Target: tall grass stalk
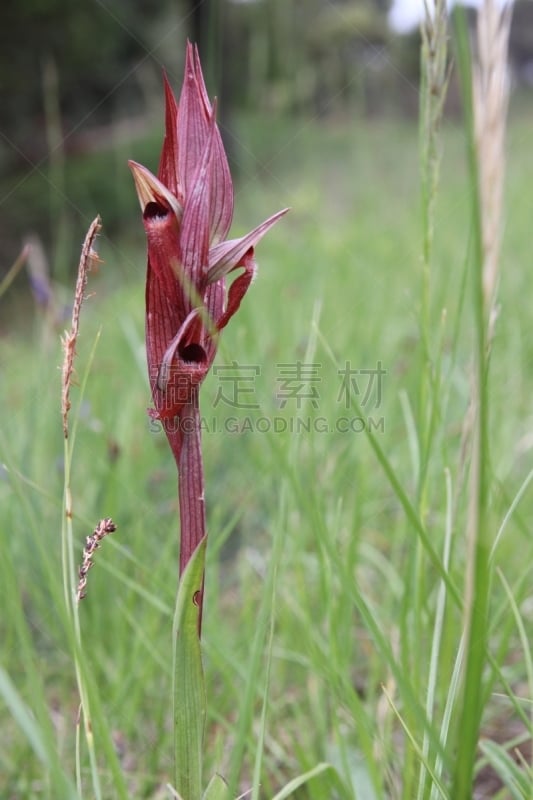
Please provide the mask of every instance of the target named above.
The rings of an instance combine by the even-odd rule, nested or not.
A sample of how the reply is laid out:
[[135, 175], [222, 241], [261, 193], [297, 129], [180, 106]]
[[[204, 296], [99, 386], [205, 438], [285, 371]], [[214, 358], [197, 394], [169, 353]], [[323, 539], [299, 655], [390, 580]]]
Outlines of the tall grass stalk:
[[[79, 413], [74, 416], [74, 424], [70, 426], [70, 393], [74, 372], [74, 362], [79, 331], [81, 308], [84, 300], [88, 274], [92, 266], [99, 261], [95, 248], [95, 242], [102, 225], [98, 216], [90, 226], [83, 245], [79, 266], [73, 306], [71, 327], [62, 340], [64, 355], [62, 374], [62, 388], [61, 403], [64, 449], [64, 474], [62, 534], [61, 541], [63, 586], [65, 609], [71, 628], [68, 632], [71, 643], [80, 704], [76, 734], [76, 783], [79, 797], [84, 798], [81, 729], [82, 725], [89, 758], [92, 790], [95, 800], [101, 800], [103, 793], [95, 742], [95, 727], [100, 731], [103, 751], [108, 759], [118, 797], [126, 798], [125, 782], [118, 765], [117, 758], [110, 740], [110, 731], [106, 724], [102, 724], [102, 709], [98, 708], [97, 721], [93, 713], [91, 698], [96, 699], [95, 688], [83, 656], [83, 646], [79, 612], [79, 602], [84, 596], [87, 573], [90, 565], [90, 555], [103, 536], [115, 528], [99, 525], [92, 537], [88, 537], [84, 555], [84, 572], [76, 567], [76, 548], [73, 526], [74, 510], [71, 480], [72, 467]], [[78, 411], [85, 391], [99, 338], [99, 333], [95, 340], [81, 383]], [[89, 543], [94, 547], [91, 552]]]
[[420, 501], [423, 506], [425, 468], [424, 463], [428, 456], [428, 440], [431, 430], [428, 405], [432, 371], [431, 318], [431, 279], [434, 257], [434, 241], [436, 218], [436, 210], [443, 148], [441, 127], [450, 73], [448, 63], [446, 0], [436, 0], [431, 11], [427, 3], [425, 7], [425, 17], [421, 27], [422, 46], [421, 51], [420, 124], [419, 140], [420, 144], [422, 211], [422, 286], [420, 320], [423, 362], [421, 371], [420, 404], [421, 419], [426, 427], [422, 432], [421, 451], [422, 459], [419, 476], [419, 491]]
[[[430, 472], [429, 467], [440, 414], [440, 349], [435, 348], [432, 320], [432, 272], [434, 268], [434, 239], [436, 223], [436, 206], [439, 188], [442, 153], [442, 119], [449, 80], [447, 19], [446, 0], [435, 0], [433, 4], [425, 3], [425, 17], [421, 27], [422, 44], [421, 49], [420, 124], [421, 193], [422, 198], [422, 291], [420, 317], [421, 358], [417, 440], [418, 444], [418, 468], [416, 476], [418, 513], [421, 522], [425, 525], [428, 509], [428, 484]], [[426, 702], [427, 726], [431, 725], [433, 721], [436, 688], [438, 684], [439, 652], [444, 610], [447, 594], [446, 583], [442, 581], [437, 605], [429, 675], [427, 679]], [[416, 553], [416, 561], [413, 579], [415, 604], [412, 635], [408, 645], [409, 649], [423, 638], [423, 612], [427, 589], [423, 542], [418, 538]], [[429, 770], [430, 738], [426, 727], [419, 757], [420, 769], [417, 792], [418, 800], [425, 796], [426, 780]], [[451, 525], [448, 524], [442, 568], [448, 575]], [[415, 684], [421, 687], [426, 683], [419, 671], [419, 661], [415, 658], [412, 662]], [[450, 508], [449, 475], [446, 484], [447, 507]], [[414, 785], [405, 789], [414, 793]]]
[[[3, 656], [9, 652], [11, 642], [15, 639], [17, 652], [24, 667], [24, 686], [20, 688], [20, 681], [0, 665], [0, 695], [17, 726], [23, 733], [37, 762], [41, 767], [44, 778], [42, 782], [48, 793], [47, 797], [59, 796], [69, 800], [79, 800], [74, 784], [66, 774], [56, 743], [56, 734], [50, 714], [49, 704], [44, 681], [35, 656], [34, 636], [28, 624], [20, 582], [20, 572], [6, 547], [0, 563], [0, 584], [5, 599], [2, 605], [3, 619], [9, 621], [8, 634], [3, 641]], [[23, 520], [24, 527], [32, 532], [39, 561], [47, 570], [49, 578], [55, 567], [48, 558], [48, 554], [28, 491], [29, 487], [16, 467], [18, 454], [12, 453], [4, 435], [0, 432], [0, 445], [2, 457], [9, 472], [17, 503], [17, 517]], [[57, 598], [52, 590], [45, 599], [52, 605]], [[21, 770], [18, 778], [23, 787], [26, 776]], [[3, 767], [0, 773], [0, 787], [4, 774]], [[7, 747], [4, 740], [2, 750], [7, 753]], [[17, 766], [20, 771], [20, 762]]]
[[[80, 312], [85, 295], [88, 273], [95, 256], [94, 245], [97, 235], [101, 228], [100, 219], [96, 218], [91, 225], [83, 245], [80, 260], [73, 307], [71, 328], [63, 338], [64, 359], [62, 374], [62, 414], [64, 449], [64, 514], [62, 524], [62, 569], [65, 607], [72, 626], [75, 670], [80, 700], [80, 716], [78, 724], [83, 724], [91, 767], [92, 783], [96, 800], [101, 800], [102, 794], [96, 756], [88, 689], [83, 676], [82, 663], [82, 644], [77, 595], [78, 577], [76, 566], [73, 524], [73, 506], [71, 482], [71, 468], [75, 437], [76, 424], [71, 433], [69, 429], [70, 391], [74, 369], [75, 350], [79, 333]], [[76, 741], [76, 780], [79, 796], [83, 797], [79, 726]], [[82, 393], [88, 377], [89, 370], [86, 370]]]
[[439, 379], [438, 368], [439, 356], [435, 356], [435, 346], [432, 340], [434, 329], [432, 322], [432, 274], [434, 267], [434, 245], [437, 205], [443, 148], [442, 135], [442, 121], [450, 74], [448, 62], [448, 20], [445, 0], [436, 0], [430, 5], [425, 3], [425, 18], [422, 26], [420, 108], [420, 130], [419, 134], [421, 170], [422, 246], [422, 286], [420, 320], [421, 353], [419, 415], [420, 426], [419, 437], [419, 465], [417, 477], [418, 502], [422, 519], [426, 515], [428, 467], [439, 414]]
[[491, 546], [489, 421], [490, 388], [489, 379], [490, 351], [494, 328], [499, 267], [504, 169], [504, 146], [508, 91], [507, 68], [507, 49], [511, 12], [509, 6], [501, 10], [493, 0], [486, 0], [478, 13], [477, 58], [472, 66], [464, 18], [458, 28], [458, 49], [467, 131], [470, 178], [472, 189], [472, 284], [475, 334], [471, 402], [471, 454], [466, 531], [466, 567], [463, 629], [466, 645], [463, 695], [457, 722], [461, 737], [454, 769], [453, 796], [457, 800], [467, 800], [471, 797], [473, 776], [486, 688], [484, 676], [488, 641], [491, 576], [490, 559]]
[[[426, 695], [426, 716], [429, 724], [433, 724], [439, 681], [439, 668], [446, 608], [447, 602], [447, 591], [445, 583], [441, 580], [437, 595], [434, 627], [431, 648], [431, 654]], [[445, 474], [446, 492], [446, 526], [442, 561], [444, 569], [448, 571], [450, 566], [453, 525], [453, 495], [450, 471], [446, 470]], [[426, 786], [429, 769], [427, 765], [429, 760], [431, 745], [430, 737], [425, 730], [421, 749], [420, 770], [417, 793], [417, 800], [422, 800], [426, 795]], [[438, 783], [442, 780], [442, 758], [437, 756], [434, 763], [433, 781], [432, 790], [439, 789]], [[440, 736], [440, 744], [445, 750], [446, 736]]]

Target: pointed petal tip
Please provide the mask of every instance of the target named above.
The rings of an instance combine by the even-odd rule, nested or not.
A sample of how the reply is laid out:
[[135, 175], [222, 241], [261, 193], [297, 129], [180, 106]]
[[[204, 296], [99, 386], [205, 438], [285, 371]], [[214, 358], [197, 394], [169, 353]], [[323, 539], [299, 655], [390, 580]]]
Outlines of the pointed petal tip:
[[164, 89], [166, 102], [172, 101], [177, 105], [173, 89], [165, 69], [163, 69], [162, 72], [163, 81], [163, 85]]
[[183, 209], [176, 198], [159, 179], [155, 176], [144, 166], [130, 159], [127, 164], [132, 172], [139, 201], [143, 215], [146, 208], [149, 203], [156, 203], [168, 206], [174, 213], [178, 219], [182, 219]]
[[185, 57], [185, 74], [189, 69], [194, 76], [196, 72], [196, 64], [198, 52], [197, 45], [192, 43], [189, 39], [187, 41]]
[[133, 160], [128, 160], [128, 165], [132, 173], [138, 198], [140, 203], [141, 209], [143, 213], [148, 203], [156, 201], [156, 196], [153, 187], [153, 182], [155, 178], [144, 166]]
[[237, 266], [241, 266], [240, 261], [250, 249], [254, 247], [278, 220], [288, 212], [291, 208], [285, 208], [270, 217], [246, 235], [238, 239], [228, 240], [215, 245], [209, 250], [209, 265], [207, 271], [208, 283], [212, 283], [229, 273]]

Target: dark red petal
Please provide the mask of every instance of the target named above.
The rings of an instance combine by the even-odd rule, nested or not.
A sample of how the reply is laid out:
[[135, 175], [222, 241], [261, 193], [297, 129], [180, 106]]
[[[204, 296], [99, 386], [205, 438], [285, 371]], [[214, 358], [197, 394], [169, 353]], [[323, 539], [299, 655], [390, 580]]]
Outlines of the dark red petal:
[[185, 362], [193, 364], [202, 365], [207, 361], [207, 354], [202, 344], [202, 323], [198, 309], [194, 309], [186, 318], [173, 338], [168, 345], [162, 358], [157, 377], [156, 386], [162, 393], [166, 392], [171, 381], [173, 370], [177, 362]]
[[198, 86], [201, 101], [203, 105], [206, 118], [210, 118], [212, 110], [204, 79], [197, 45], [187, 42], [187, 55], [190, 48], [190, 62], [195, 75]]
[[147, 271], [146, 294], [146, 344], [149, 378], [153, 398], [158, 412], [157, 381], [162, 360], [169, 343], [180, 326], [181, 322], [177, 306], [171, 302], [162, 284], [158, 279], [149, 260]]
[[193, 310], [168, 345], [160, 361], [155, 382], [152, 380], [152, 391], [158, 419], [164, 420], [180, 416], [185, 406], [191, 403], [196, 390], [204, 379], [212, 363], [215, 353], [211, 338], [207, 336], [198, 310]]
[[233, 216], [234, 198], [233, 186], [228, 163], [222, 140], [217, 126], [215, 130], [214, 145], [214, 151], [211, 186], [210, 235], [210, 242], [216, 243], [224, 239], [230, 229]]
[[[176, 312], [179, 320], [183, 321], [190, 310], [187, 299], [186, 286], [191, 281], [184, 278], [180, 240], [180, 231], [183, 224], [183, 210], [176, 199], [163, 184], [144, 167], [130, 160], [129, 164], [134, 177], [136, 188], [143, 212], [143, 222], [147, 236], [148, 256], [151, 270], [159, 282], [162, 290]], [[174, 335], [179, 325], [172, 331]]]
[[248, 254], [244, 257], [240, 266], [244, 267], [244, 273], [235, 278], [229, 289], [226, 308], [224, 312], [217, 322], [217, 327], [219, 331], [225, 327], [238, 309], [244, 296], [250, 285], [254, 277], [256, 270], [256, 264], [253, 257], [253, 250], [251, 249]]
[[[233, 184], [224, 145], [217, 125], [214, 144], [214, 151], [211, 206], [211, 241], [215, 243], [225, 238], [230, 228], [233, 216], [234, 202]], [[210, 116], [211, 108], [203, 76], [197, 47], [195, 45], [193, 53], [196, 77], [205, 111]]]
[[184, 194], [178, 173], [179, 147], [177, 123], [178, 113], [178, 105], [167, 78], [164, 73], [165, 107], [165, 135], [160, 158], [158, 173], [158, 177], [178, 199], [183, 206]]
[[203, 97], [197, 78], [193, 46], [188, 42], [187, 47], [183, 83], [179, 101], [177, 119], [177, 133], [179, 142], [178, 163], [178, 174], [186, 196], [188, 196], [197, 166], [204, 150], [210, 124], [211, 107], [208, 101]]
[[265, 234], [289, 209], [287, 208], [278, 212], [266, 220], [246, 235], [238, 239], [230, 240], [220, 243], [211, 248], [209, 254], [209, 265], [207, 275], [208, 284], [218, 280], [237, 266], [248, 250], [256, 245]]
[[[213, 117], [210, 134], [206, 140], [204, 151], [198, 163], [192, 180], [189, 189], [184, 210], [180, 240], [182, 261], [185, 274], [192, 285], [192, 289], [202, 298], [204, 293], [206, 274], [205, 268], [208, 262], [210, 234], [210, 205], [214, 128], [214, 119]], [[191, 308], [199, 302], [192, 296], [191, 301]]]
[[151, 272], [155, 275], [168, 302], [176, 311], [180, 318], [185, 318], [187, 309], [185, 295], [182, 284], [183, 283], [179, 244], [179, 230], [175, 220], [170, 214], [165, 217], [144, 219], [147, 241], [148, 256], [151, 266]]
[[[190, 191], [190, 187], [194, 177], [194, 172], [204, 150], [213, 114], [213, 110], [207, 94], [197, 49], [188, 42], [187, 49], [184, 80], [179, 103], [177, 125], [179, 143], [178, 170], [179, 178], [186, 194]], [[228, 234], [233, 215], [233, 187], [228, 163], [220, 133], [215, 123], [210, 204], [210, 241], [219, 241]]]

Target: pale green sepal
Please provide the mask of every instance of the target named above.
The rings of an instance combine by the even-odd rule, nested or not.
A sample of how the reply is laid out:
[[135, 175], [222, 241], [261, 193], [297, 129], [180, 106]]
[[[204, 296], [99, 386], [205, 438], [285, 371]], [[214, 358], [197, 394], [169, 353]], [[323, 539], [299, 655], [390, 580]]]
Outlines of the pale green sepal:
[[206, 697], [200, 643], [198, 631], [200, 609], [194, 600], [196, 593], [202, 590], [205, 559], [206, 541], [205, 536], [194, 552], [181, 577], [178, 590], [173, 628], [174, 651], [173, 658], [174, 733], [175, 741], [175, 789], [183, 800], [202, 800], [202, 754], [204, 727], [206, 714]]
[[203, 796], [203, 800], [231, 800], [228, 785], [221, 775], [215, 774], [211, 779], [207, 787]]

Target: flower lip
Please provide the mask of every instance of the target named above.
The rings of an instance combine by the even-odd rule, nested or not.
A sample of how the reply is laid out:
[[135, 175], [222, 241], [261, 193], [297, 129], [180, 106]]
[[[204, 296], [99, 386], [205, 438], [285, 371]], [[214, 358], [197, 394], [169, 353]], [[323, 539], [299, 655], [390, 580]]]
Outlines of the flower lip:
[[181, 358], [185, 363], [192, 364], [197, 363], [202, 364], [207, 362], [207, 354], [204, 348], [200, 344], [192, 342], [192, 343], [178, 347], [178, 352]]
[[183, 214], [183, 208], [175, 197], [162, 182], [145, 167], [134, 161], [130, 160], [128, 164], [132, 172], [138, 197], [144, 218], [149, 218], [165, 216], [165, 212], [171, 210], [180, 221]]
[[143, 212], [143, 220], [152, 219], [158, 219], [166, 217], [169, 213], [169, 209], [165, 206], [158, 202], [154, 201], [149, 201], [146, 205]]

